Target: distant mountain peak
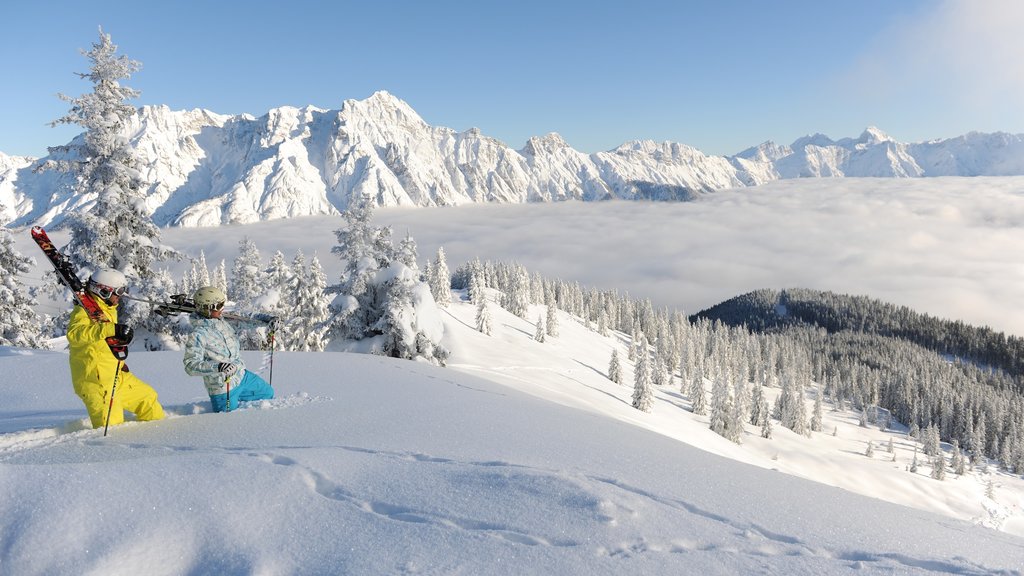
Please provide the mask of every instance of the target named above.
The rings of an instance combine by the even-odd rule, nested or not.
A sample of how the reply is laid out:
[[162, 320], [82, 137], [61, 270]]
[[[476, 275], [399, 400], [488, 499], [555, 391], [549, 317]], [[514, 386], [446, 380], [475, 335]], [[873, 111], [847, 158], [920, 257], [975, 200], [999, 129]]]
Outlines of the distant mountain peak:
[[[166, 106], [144, 106], [125, 131], [141, 157], [143, 179], [150, 183], [145, 201], [157, 225], [205, 226], [334, 213], [346, 209], [351, 198], [367, 194], [385, 206], [435, 206], [489, 202], [512, 203], [570, 200], [630, 199], [680, 201], [725, 188], [758, 185], [784, 178], [847, 177], [995, 176], [1024, 175], [1024, 135], [972, 133], [956, 138], [912, 144], [899, 143], [872, 125], [858, 137], [835, 141], [822, 133], [799, 138], [790, 147], [768, 141], [730, 157], [706, 155], [697, 148], [673, 141], [631, 140], [613, 150], [589, 154], [574, 150], [557, 132], [530, 138], [520, 151], [473, 128], [461, 132], [427, 124], [407, 102], [382, 89], [362, 100], [345, 99], [340, 109], [277, 107], [257, 118], [250, 114], [222, 115], [201, 109], [174, 112]], [[29, 159], [0, 155], [0, 203], [11, 226], [60, 224], [69, 212], [89, 209], [96, 199], [75, 194], [72, 175], [32, 172]]]
[[571, 149], [571, 146], [565, 141], [561, 135], [555, 132], [551, 132], [543, 136], [536, 136], [529, 138], [526, 144], [520, 153], [524, 155], [537, 155], [541, 153], [551, 153], [566, 149]]
[[864, 130], [859, 139], [861, 143], [870, 144], [876, 144], [890, 141], [894, 141], [887, 133], [874, 126], [869, 126]]

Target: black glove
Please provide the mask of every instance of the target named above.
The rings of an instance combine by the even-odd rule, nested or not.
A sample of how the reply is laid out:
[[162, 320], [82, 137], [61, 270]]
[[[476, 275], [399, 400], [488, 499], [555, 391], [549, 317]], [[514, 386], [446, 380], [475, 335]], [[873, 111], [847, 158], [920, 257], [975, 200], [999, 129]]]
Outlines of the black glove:
[[253, 316], [254, 320], [267, 324], [272, 328], [274, 328], [278, 321], [277, 317], [265, 313], [261, 313]]
[[125, 324], [117, 323], [114, 325], [115, 329], [114, 338], [118, 340], [123, 345], [127, 345], [133, 340], [133, 329]]
[[238, 368], [235, 364], [223, 362], [218, 365], [218, 370], [223, 376], [228, 377], [232, 376], [236, 371], [237, 373]]

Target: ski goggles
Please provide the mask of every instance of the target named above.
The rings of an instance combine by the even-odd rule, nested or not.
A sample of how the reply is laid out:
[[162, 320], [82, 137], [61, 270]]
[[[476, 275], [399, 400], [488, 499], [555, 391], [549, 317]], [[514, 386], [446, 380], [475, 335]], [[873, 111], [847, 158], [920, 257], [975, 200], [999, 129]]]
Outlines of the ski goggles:
[[110, 299], [113, 295], [122, 296], [127, 295], [129, 291], [127, 286], [115, 288], [109, 286], [98, 284], [92, 284], [91, 291], [92, 291], [103, 299]]
[[199, 305], [198, 308], [202, 310], [217, 311], [221, 310], [225, 306], [225, 302], [218, 302], [220, 303]]

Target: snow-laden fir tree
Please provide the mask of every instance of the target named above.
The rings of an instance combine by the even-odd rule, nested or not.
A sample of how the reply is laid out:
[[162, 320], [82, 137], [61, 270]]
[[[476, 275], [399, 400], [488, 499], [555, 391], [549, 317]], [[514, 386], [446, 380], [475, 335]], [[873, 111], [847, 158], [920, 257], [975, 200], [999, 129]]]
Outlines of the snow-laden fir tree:
[[[21, 278], [30, 271], [33, 263], [31, 259], [20, 254], [15, 247], [11, 234], [6, 227], [0, 226], [0, 345], [33, 348], [42, 347], [41, 323], [34, 310], [37, 303], [34, 297]], [[0, 205], [0, 213], [5, 212]]]
[[756, 382], [751, 385], [751, 410], [749, 419], [749, 423], [756, 426], [760, 426], [762, 423], [762, 418], [768, 417], [771, 415], [762, 413], [762, 406], [764, 402], [764, 396], [763, 387]]
[[710, 421], [709, 426], [712, 431], [726, 438], [731, 439], [735, 436], [734, 431], [730, 424], [733, 410], [729, 383], [726, 374], [720, 374], [713, 379], [710, 407]]
[[198, 261], [196, 264], [197, 276], [197, 284], [200, 286], [207, 286], [211, 285], [210, 274], [204, 250], [200, 250]]
[[690, 382], [689, 395], [692, 407], [692, 412], [696, 415], [705, 415], [707, 412], [707, 401], [703, 377], [699, 372], [694, 371]]
[[239, 253], [234, 260], [232, 271], [232, 277], [228, 292], [228, 298], [235, 302], [237, 310], [244, 313], [254, 311], [255, 299], [265, 291], [265, 286], [259, 251], [254, 242], [247, 235], [239, 243]]
[[[287, 262], [282, 251], [277, 250], [262, 275], [263, 285], [261, 293], [252, 306], [255, 311], [283, 319], [294, 314], [294, 305], [292, 298], [298, 277], [306, 275], [306, 266], [305, 257], [301, 250], [297, 251], [291, 264]], [[261, 345], [260, 349], [267, 349]]]
[[952, 442], [952, 456], [950, 465], [955, 474], [962, 476], [966, 471], [966, 460], [960, 448], [959, 440], [955, 439]]
[[653, 386], [651, 381], [648, 355], [646, 352], [648, 345], [646, 337], [641, 337], [641, 349], [643, 352], [637, 354], [632, 402], [633, 407], [644, 412], [651, 412], [653, 405]]
[[932, 459], [932, 471], [931, 478], [942, 481], [946, 479], [946, 462], [943, 454], [940, 450]]
[[745, 420], [749, 417], [749, 413], [744, 408], [749, 401], [748, 397], [749, 392], [745, 378], [738, 378], [734, 381], [733, 390], [733, 402], [729, 416], [728, 423], [729, 434], [726, 438], [738, 444], [741, 443]]
[[822, 402], [822, 391], [820, 387], [817, 387], [810, 426], [810, 431], [819, 432], [822, 430], [823, 407]]
[[[135, 295], [155, 298], [174, 288], [157, 284], [155, 262], [178, 257], [175, 251], [161, 244], [159, 230], [152, 221], [146, 206], [145, 184], [140, 177], [141, 162], [125, 133], [137, 110], [126, 101], [138, 96], [139, 92], [120, 83], [142, 68], [139, 62], [116, 54], [117, 47], [100, 27], [99, 40], [84, 54], [91, 63], [89, 72], [77, 75], [93, 84], [93, 91], [78, 97], [58, 95], [72, 107], [66, 115], [54, 121], [50, 125], [73, 124], [84, 128], [84, 133], [66, 145], [48, 148], [52, 158], [37, 166], [37, 170], [53, 170], [75, 175], [75, 193], [84, 200], [81, 204], [85, 209], [72, 211], [66, 220], [71, 232], [71, 239], [64, 251], [84, 276], [101, 267], [115, 268], [125, 274]], [[123, 300], [119, 321], [139, 326], [149, 315], [149, 307]]]
[[547, 308], [545, 317], [546, 321], [546, 332], [548, 336], [558, 337], [559, 333], [559, 326], [557, 314], [557, 309], [554, 297], [552, 297], [547, 299]]
[[613, 382], [621, 385], [624, 383], [623, 372], [617, 349], [618, 348], [613, 348], [608, 370], [608, 378]]
[[475, 319], [476, 323], [476, 327], [478, 331], [489, 336], [492, 334], [493, 326], [487, 298], [481, 292], [476, 307], [476, 315]]
[[214, 286], [227, 293], [228, 289], [227, 270], [226, 261], [222, 259], [211, 275], [210, 281], [212, 286]]
[[419, 266], [417, 261], [418, 257], [418, 248], [414, 239], [408, 231], [406, 235], [400, 242], [397, 255], [398, 260], [413, 271], [419, 271]]
[[288, 312], [279, 317], [278, 335], [285, 349], [299, 351], [322, 351], [326, 343], [324, 335], [329, 314], [329, 300], [325, 293], [326, 279], [318, 259], [315, 254], [307, 268], [303, 253], [299, 250], [293, 259], [291, 267], [292, 276], [282, 301], [287, 304]]
[[428, 283], [421, 279], [420, 274], [401, 262], [391, 240], [390, 227], [376, 227], [372, 223], [373, 202], [366, 196], [352, 203], [342, 215], [347, 225], [334, 231], [339, 243], [331, 250], [345, 262], [338, 284], [328, 287], [328, 293], [336, 295], [330, 306], [329, 337], [338, 341], [338, 348], [365, 351], [399, 358], [421, 359], [443, 365], [449, 352], [439, 344], [445, 329]]
[[866, 457], [872, 458], [874, 455], [874, 451], [873, 442], [869, 439], [865, 453]]
[[[277, 250], [272, 257], [270, 263], [266, 268], [262, 277], [266, 287], [280, 288], [288, 286], [292, 283], [294, 273], [291, 266], [287, 263], [284, 255], [281, 250]], [[305, 260], [303, 255], [299, 260], [301, 266], [305, 268]], [[302, 256], [300, 252], [297, 256]]]
[[543, 343], [545, 342], [545, 325], [543, 316], [539, 314], [535, 326], [535, 335], [534, 339], [538, 342]]
[[762, 397], [761, 402], [760, 414], [762, 415], [762, 420], [760, 429], [762, 438], [768, 439], [772, 439], [772, 421], [767, 400], [766, 398]]
[[933, 457], [940, 452], [940, 442], [938, 428], [934, 424], [930, 424], [924, 431], [922, 439], [922, 447], [925, 454], [931, 457]]
[[443, 247], [439, 247], [435, 258], [431, 267], [431, 275], [428, 279], [430, 286], [431, 292], [438, 306], [446, 309], [451, 303], [451, 275], [446, 260], [446, 256]]
[[652, 386], [659, 387], [665, 386], [668, 382], [667, 372], [664, 360], [661, 354], [655, 346], [655, 348], [651, 371]]
[[470, 281], [468, 287], [468, 296], [472, 304], [479, 306], [480, 301], [486, 298], [485, 294], [486, 282], [485, 273], [479, 260], [478, 259], [469, 265], [469, 271]]
[[530, 300], [530, 285], [528, 273], [521, 265], [515, 264], [510, 269], [507, 278], [502, 287], [503, 293], [501, 303], [503, 307], [511, 313], [522, 318], [526, 318], [527, 313]]

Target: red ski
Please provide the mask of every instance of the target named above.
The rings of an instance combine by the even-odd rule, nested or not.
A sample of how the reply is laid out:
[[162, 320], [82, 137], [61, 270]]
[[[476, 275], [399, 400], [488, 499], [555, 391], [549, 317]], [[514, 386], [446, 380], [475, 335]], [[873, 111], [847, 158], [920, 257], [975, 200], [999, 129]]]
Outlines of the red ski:
[[[100, 322], [109, 322], [110, 320], [97, 303], [92, 294], [86, 291], [85, 287], [77, 275], [74, 265], [68, 260], [66, 256], [58, 251], [42, 227], [36, 226], [31, 229], [31, 234], [33, 238], [53, 266], [60, 282], [70, 289], [76, 301], [93, 321]], [[127, 346], [112, 338], [107, 338], [107, 343], [116, 358], [123, 361], [127, 356]]]

